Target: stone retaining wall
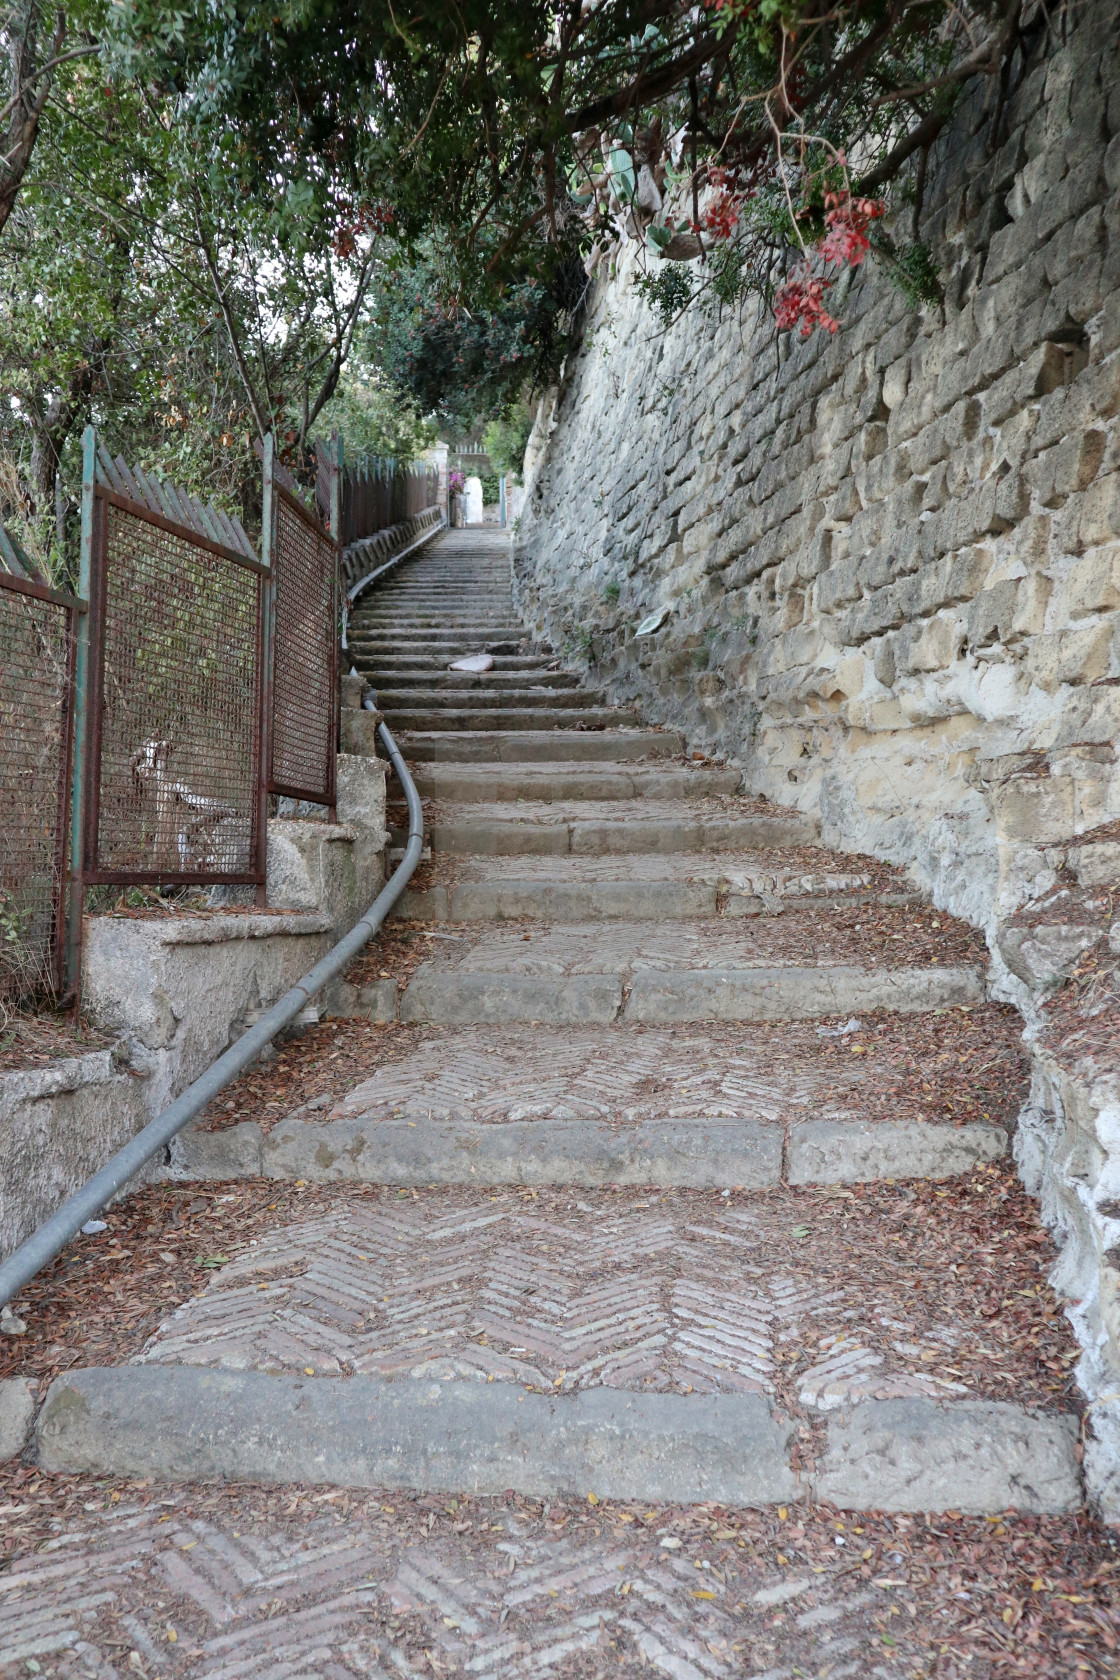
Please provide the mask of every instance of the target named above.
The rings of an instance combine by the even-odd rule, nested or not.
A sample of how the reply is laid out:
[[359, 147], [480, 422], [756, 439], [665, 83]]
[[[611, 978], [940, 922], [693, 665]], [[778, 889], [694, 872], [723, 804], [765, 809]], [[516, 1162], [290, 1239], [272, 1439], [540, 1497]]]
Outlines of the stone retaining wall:
[[[778, 335], [769, 316], [708, 320], [692, 310], [666, 333], [636, 293], [634, 255], [594, 291], [580, 348], [539, 413], [526, 464], [532, 480], [514, 555], [516, 589], [525, 618], [620, 699], [743, 766], [750, 789], [820, 817], [825, 843], [905, 863], [936, 902], [987, 931], [996, 989], [1036, 1023], [1040, 1002], [1097, 935], [1087, 887], [1115, 885], [1115, 833], [1093, 835], [1120, 815], [1120, 20], [1113, 3], [1071, 8], [1065, 38], [1048, 37], [1041, 13], [995, 136], [980, 87], [932, 154], [920, 228], [943, 282], [944, 304], [916, 308], [869, 262], [833, 307], [844, 323], [835, 337]], [[1099, 1103], [1062, 1104], [1048, 1076], [1030, 1122], [1029, 1175], [1069, 1247], [1063, 1275], [1080, 1280], [1085, 1386], [1098, 1397], [1120, 1389], [1119, 1249], [1104, 1209], [1115, 1209], [1120, 1147]], [[1028, 935], [1010, 920], [1067, 883], [1078, 911]], [[636, 637], [637, 623], [659, 608], [667, 615], [655, 634]]]
[[[271, 913], [87, 916], [83, 944], [83, 1005], [85, 1014], [103, 1032], [115, 1035], [114, 1047], [36, 1069], [0, 1071], [0, 1259], [19, 1244], [122, 1145], [154, 1118], [346, 933], [372, 903], [384, 880], [385, 764], [375, 758], [341, 754], [338, 763], [338, 823], [272, 819], [269, 824], [267, 897]], [[166, 1160], [156, 1159], [132, 1183], [166, 1175]], [[315, 1003], [326, 1012], [333, 1001], [322, 993]]]

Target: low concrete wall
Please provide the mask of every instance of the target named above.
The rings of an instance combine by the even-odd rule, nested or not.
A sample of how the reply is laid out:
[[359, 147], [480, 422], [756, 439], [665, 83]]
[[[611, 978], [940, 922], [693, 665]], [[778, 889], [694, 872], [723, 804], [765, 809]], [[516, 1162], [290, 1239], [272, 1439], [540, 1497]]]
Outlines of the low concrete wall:
[[344, 589], [350, 589], [365, 576], [387, 562], [425, 532], [442, 522], [445, 513], [437, 506], [425, 510], [409, 519], [369, 537], [349, 545], [343, 552], [342, 571]]
[[60, 1061], [46, 1067], [0, 1073], [0, 1136], [4, 1171], [0, 1175], [0, 1258], [10, 1253], [118, 1148], [150, 1119], [149, 1070], [132, 1062], [125, 1046]]
[[276, 819], [269, 824], [267, 912], [236, 911], [160, 916], [90, 916], [84, 930], [83, 989], [86, 1014], [99, 1029], [118, 1035], [114, 1048], [33, 1070], [0, 1074], [0, 1256], [9, 1253], [103, 1162], [157, 1114], [237, 1038], [259, 1011], [271, 1005], [348, 931], [377, 895], [384, 878], [386, 766], [374, 758], [339, 755], [338, 823]]

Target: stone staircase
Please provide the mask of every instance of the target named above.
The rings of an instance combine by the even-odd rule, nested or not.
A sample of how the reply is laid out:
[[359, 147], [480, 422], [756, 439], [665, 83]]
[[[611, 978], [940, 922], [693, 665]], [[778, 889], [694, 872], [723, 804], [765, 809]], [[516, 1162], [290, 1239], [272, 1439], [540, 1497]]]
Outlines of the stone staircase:
[[[549, 648], [533, 645], [517, 618], [511, 596], [508, 553], [500, 542], [479, 543], [472, 533], [452, 531], [391, 578], [356, 609], [349, 624], [348, 643], [353, 668], [366, 676], [377, 694], [378, 705], [394, 734], [411, 733], [548, 730], [556, 727], [600, 729], [635, 723], [634, 714], [605, 704], [602, 692], [585, 689]], [[452, 671], [450, 665], [464, 656], [489, 653], [494, 665], [484, 675]], [[436, 743], [425, 756], [443, 757]]]
[[[271, 1180], [276, 1194], [315, 1197], [303, 1213], [267, 1213], [128, 1365], [72, 1369], [55, 1381], [36, 1426], [43, 1469], [111, 1476], [410, 1489], [470, 1499], [512, 1491], [541, 1500], [639, 1501], [778, 1511], [829, 1501], [837, 1512], [1072, 1513], [1082, 1499], [1062, 1321], [1045, 1287], [1046, 1244], [1023, 1197], [1014, 1241], [1001, 1253], [999, 1211], [1016, 1195], [1005, 1157], [1024, 1082], [1008, 1011], [986, 1000], [984, 950], [972, 932], [923, 904], [902, 872], [874, 859], [826, 852], [809, 820], [743, 793], [737, 770], [689, 755], [681, 738], [608, 706], [516, 624], [504, 545], [494, 533], [450, 532], [356, 614], [350, 645], [410, 763], [425, 804], [429, 851], [385, 936], [352, 973], [349, 1015], [379, 1022], [380, 1065], [347, 1080], [346, 1025], [334, 1024], [334, 1089], [275, 1118], [192, 1133], [178, 1158], [185, 1177]], [[820, 1634], [774, 1658], [784, 1584], [782, 1571], [733, 1609], [721, 1584], [711, 1639], [692, 1636], [707, 1610], [633, 1611], [628, 1626], [643, 1665], [684, 1680], [744, 1673], [733, 1638], [754, 1617], [767, 1674], [911, 1675], [888, 1638], [851, 1665], [823, 1607]], [[427, 1580], [416, 1552], [404, 1601], [436, 1616], [433, 1648], [468, 1666], [458, 1598]], [[512, 1655], [486, 1631], [482, 1673], [547, 1674], [563, 1644], [526, 1634]], [[584, 1650], [611, 1621], [545, 1545], [535, 1577], [581, 1610]], [[461, 678], [450, 661], [489, 650], [494, 668]], [[855, 1581], [872, 1607], [901, 1582], [890, 1579]], [[331, 1675], [372, 1673], [333, 1645]], [[999, 1300], [1016, 1321], [1014, 1343], [995, 1316]], [[393, 807], [394, 843], [404, 844], [404, 807]]]

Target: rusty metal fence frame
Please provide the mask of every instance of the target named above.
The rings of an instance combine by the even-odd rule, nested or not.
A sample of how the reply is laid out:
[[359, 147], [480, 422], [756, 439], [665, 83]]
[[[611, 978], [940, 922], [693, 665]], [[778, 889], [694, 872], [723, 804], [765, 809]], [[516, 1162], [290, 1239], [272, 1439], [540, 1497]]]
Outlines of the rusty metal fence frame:
[[[69, 825], [74, 723], [75, 664], [78, 622], [87, 609], [84, 600], [53, 589], [35, 577], [0, 571], [0, 620], [22, 602], [30, 619], [28, 639], [41, 640], [50, 621], [36, 622], [32, 603], [60, 617], [61, 668], [43, 711], [42, 723], [58, 730], [54, 767], [33, 780], [44, 783], [41, 799], [18, 797], [29, 771], [17, 761], [15, 743], [20, 733], [13, 719], [5, 718], [4, 678], [20, 683], [22, 692], [10, 702], [25, 713], [31, 674], [26, 665], [0, 667], [0, 789], [5, 821], [16, 831], [16, 845], [5, 846], [0, 861], [0, 892], [16, 905], [15, 915], [32, 918], [28, 939], [13, 931], [13, 943], [30, 945], [33, 955], [20, 961], [35, 968], [35, 980], [57, 994], [62, 990], [65, 970], [66, 898], [69, 869]], [[14, 865], [20, 857], [19, 832], [44, 821], [48, 826], [41, 845], [25, 843], [19, 881]], [[5, 984], [4, 964], [0, 961], [0, 999], [20, 994], [24, 988]], [[33, 662], [41, 665], [43, 649], [27, 648]], [[48, 714], [57, 707], [57, 723], [51, 725]], [[7, 639], [0, 627], [0, 646]]]
[[[266, 879], [269, 795], [285, 795], [335, 809], [339, 726], [339, 643], [342, 607], [343, 472], [341, 440], [316, 444], [316, 489], [305, 494], [278, 459], [271, 435], [265, 441], [260, 557], [237, 519], [109, 455], [88, 426], [84, 437], [80, 573], [74, 596], [51, 589], [0, 529], [0, 615], [17, 598], [63, 615], [64, 675], [55, 675], [59, 721], [46, 840], [49, 863], [20, 864], [22, 882], [47, 878], [36, 925], [43, 952], [36, 974], [76, 1002], [79, 993], [85, 888], [97, 885], [253, 885], [261, 903]], [[347, 468], [347, 483], [376, 489], [384, 518], [410, 516], [431, 504], [439, 477], [427, 468], [404, 473], [388, 462]], [[0, 741], [0, 785], [5, 823], [19, 829]], [[233, 764], [228, 800], [212, 788]], [[166, 824], [160, 800], [183, 807]], [[191, 747], [191, 723], [206, 749]], [[40, 771], [35, 798], [43, 805]]]
[[[255, 558], [241, 528], [167, 485], [130, 473], [123, 460], [112, 461], [102, 449], [83, 515], [83, 547], [88, 540], [90, 599], [87, 723], [81, 754], [85, 785], [74, 893], [94, 884], [263, 885], [266, 874], [266, 835], [260, 801], [265, 668], [266, 568]], [[223, 736], [192, 747], [190, 734], [166, 735], [164, 725], [177, 700], [171, 686], [176, 668], [181, 682], [197, 680], [198, 655], [191, 641], [202, 642], [185, 603], [159, 599], [156, 556], [167, 551], [163, 582], [182, 578], [200, 605], [205, 598], [216, 616], [227, 603], [236, 622], [219, 626], [226, 638], [219, 653], [229, 667], [209, 684], [221, 717], [197, 716], [195, 734], [224, 724]], [[107, 694], [108, 680], [126, 718], [130, 684], [151, 686], [155, 672], [164, 691], [154, 716], [136, 709], [136, 739], [121, 737]], [[109, 816], [114, 804], [117, 823], [135, 822], [131, 852], [114, 837]], [[152, 642], [158, 638], [180, 658], [178, 667], [157, 663]], [[237, 786], [214, 790], [220, 764], [233, 764]], [[228, 579], [253, 578], [238, 598], [228, 590]], [[130, 612], [132, 622], [120, 636], [113, 614]], [[203, 568], [188, 579], [184, 562], [203, 558]], [[229, 693], [229, 675], [240, 679], [240, 692]], [[210, 574], [218, 587], [208, 591], [201, 587]], [[115, 732], [106, 747], [106, 718]], [[236, 853], [231, 865], [221, 853]], [[116, 778], [106, 799], [109, 776]]]
[[326, 496], [331, 525], [320, 520], [314, 497], [304, 502], [293, 479], [277, 458], [270, 438], [265, 446], [262, 552], [270, 578], [270, 645], [267, 768], [266, 792], [326, 806], [333, 817], [336, 805], [340, 707], [338, 666], [341, 612], [341, 546], [338, 539], [340, 442], [334, 433], [327, 457]]

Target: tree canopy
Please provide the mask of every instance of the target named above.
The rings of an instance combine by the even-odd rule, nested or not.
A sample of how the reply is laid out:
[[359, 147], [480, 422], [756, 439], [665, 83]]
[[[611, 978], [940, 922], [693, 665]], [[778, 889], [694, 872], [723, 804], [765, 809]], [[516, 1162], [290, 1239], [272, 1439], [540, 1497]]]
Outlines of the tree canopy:
[[1040, 7], [1026, 27], [1015, 0], [571, 0], [223, 0], [80, 0], [64, 15], [31, 0], [11, 0], [0, 14], [6, 151], [0, 164], [1, 452], [16, 464], [25, 509], [66, 539], [81, 423], [95, 417], [114, 446], [220, 496], [243, 499], [247, 442], [272, 428], [295, 459], [315, 428], [343, 419], [367, 440], [421, 448], [427, 415], [458, 429], [513, 415], [527, 393], [557, 377], [590, 279], [630, 249], [644, 273], [640, 283], [665, 324], [687, 307], [718, 310], [756, 292], [773, 309], [780, 330], [835, 330], [830, 290], [841, 273], [873, 253], [917, 301], [937, 294], [937, 276], [916, 234], [928, 153], [969, 83], [986, 80], [993, 137], [1010, 80], [1048, 18]]

